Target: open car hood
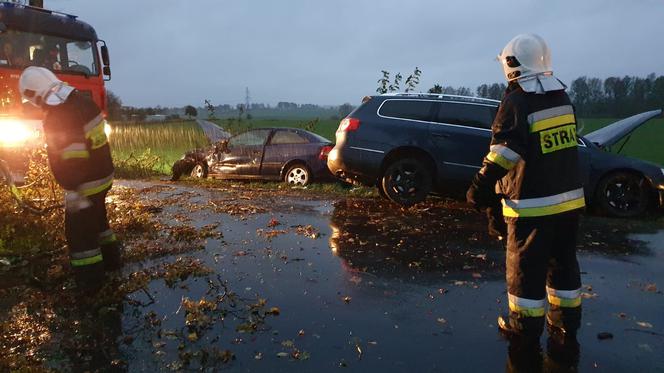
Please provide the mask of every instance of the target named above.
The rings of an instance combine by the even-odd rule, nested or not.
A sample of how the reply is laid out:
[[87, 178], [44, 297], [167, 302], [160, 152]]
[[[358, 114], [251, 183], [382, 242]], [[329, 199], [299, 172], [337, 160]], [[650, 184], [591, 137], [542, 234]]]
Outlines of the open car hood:
[[636, 129], [649, 120], [661, 114], [663, 110], [659, 109], [646, 112], [640, 113], [613, 123], [592, 132], [583, 137], [603, 148], [607, 148], [615, 144], [625, 137], [631, 134]]

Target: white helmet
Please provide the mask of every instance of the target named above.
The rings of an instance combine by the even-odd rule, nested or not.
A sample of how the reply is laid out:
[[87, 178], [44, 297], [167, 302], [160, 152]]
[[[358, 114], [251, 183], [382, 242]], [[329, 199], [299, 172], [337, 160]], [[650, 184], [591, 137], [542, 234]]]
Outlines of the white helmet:
[[506, 45], [497, 59], [502, 63], [505, 76], [508, 82], [518, 79], [544, 73], [552, 74], [551, 59], [550, 50], [545, 42], [540, 36], [533, 34], [520, 34], [515, 37]]
[[24, 70], [19, 79], [19, 90], [23, 98], [36, 106], [40, 107], [44, 105], [49, 105], [54, 106], [63, 103], [74, 89], [58, 79], [53, 72], [45, 68], [41, 67], [30, 66]]

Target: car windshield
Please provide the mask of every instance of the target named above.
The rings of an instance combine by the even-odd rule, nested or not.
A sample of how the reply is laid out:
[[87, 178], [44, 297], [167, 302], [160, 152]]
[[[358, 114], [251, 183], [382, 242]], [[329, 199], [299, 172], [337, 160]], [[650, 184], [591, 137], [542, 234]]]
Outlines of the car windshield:
[[64, 73], [90, 75], [98, 75], [98, 71], [95, 53], [96, 49], [92, 41], [83, 41], [48, 35], [14, 30], [9, 30], [0, 34], [0, 68], [22, 69], [29, 66], [39, 66], [48, 68], [57, 73]]

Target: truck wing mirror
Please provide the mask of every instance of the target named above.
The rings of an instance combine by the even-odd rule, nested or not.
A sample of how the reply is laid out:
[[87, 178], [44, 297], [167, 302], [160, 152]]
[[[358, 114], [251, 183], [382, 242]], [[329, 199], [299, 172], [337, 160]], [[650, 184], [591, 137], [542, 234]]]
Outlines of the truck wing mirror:
[[101, 53], [102, 61], [104, 66], [110, 66], [110, 58], [108, 48], [105, 43], [105, 42], [101, 41], [104, 43], [101, 47]]

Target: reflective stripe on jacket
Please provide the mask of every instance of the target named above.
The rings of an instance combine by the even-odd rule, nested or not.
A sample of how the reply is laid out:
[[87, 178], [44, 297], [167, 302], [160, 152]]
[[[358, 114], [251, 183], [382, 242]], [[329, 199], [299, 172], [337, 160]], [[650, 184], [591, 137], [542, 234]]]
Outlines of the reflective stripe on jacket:
[[56, 181], [66, 190], [77, 191], [89, 196], [105, 189], [111, 186], [114, 169], [107, 137], [104, 131], [104, 121], [102, 113], [96, 104], [88, 97], [76, 90], [70, 94], [65, 102], [59, 105], [48, 107], [43, 127], [46, 141], [49, 163]]
[[585, 204], [578, 163], [578, 144], [576, 122], [574, 111], [568, 96], [563, 90], [537, 94], [524, 92], [517, 84], [510, 84], [493, 123], [491, 146], [485, 160], [506, 170], [507, 174], [497, 183], [497, 191], [505, 197], [503, 201], [503, 214], [508, 219], [547, 216], [582, 208]]

